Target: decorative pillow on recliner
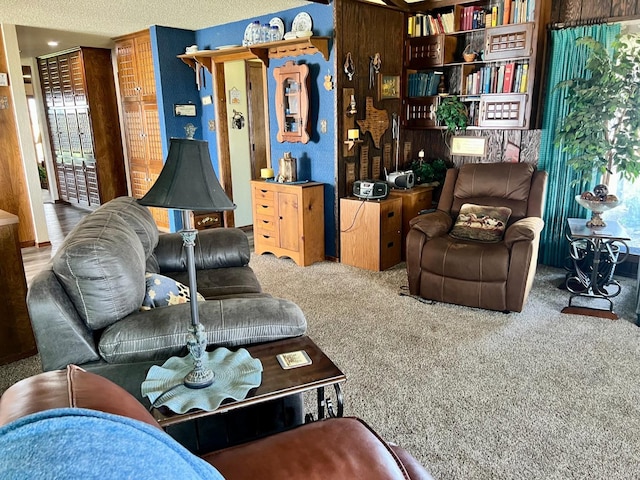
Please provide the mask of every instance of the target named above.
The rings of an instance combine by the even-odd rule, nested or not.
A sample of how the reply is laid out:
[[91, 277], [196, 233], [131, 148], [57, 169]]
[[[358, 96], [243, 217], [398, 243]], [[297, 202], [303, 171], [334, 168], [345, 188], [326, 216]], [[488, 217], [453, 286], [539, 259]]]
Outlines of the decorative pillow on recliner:
[[[180, 304], [185, 303], [190, 301], [190, 291], [189, 287], [168, 277], [159, 274], [151, 273], [145, 273], [146, 292], [141, 309], [146, 310], [154, 308]], [[199, 293], [197, 293], [197, 301], [205, 301], [205, 298]]]
[[507, 223], [511, 215], [511, 209], [507, 207], [501, 207], [483, 206], [471, 204], [463, 204], [453, 227], [450, 233], [451, 236], [458, 239], [479, 241], [484, 242], [498, 242], [502, 240]]

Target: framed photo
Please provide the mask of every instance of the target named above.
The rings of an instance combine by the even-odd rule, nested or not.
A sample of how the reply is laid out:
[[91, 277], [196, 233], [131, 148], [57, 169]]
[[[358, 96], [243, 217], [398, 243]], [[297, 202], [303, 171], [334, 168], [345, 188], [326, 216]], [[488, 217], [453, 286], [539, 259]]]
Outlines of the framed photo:
[[389, 75], [379, 74], [378, 79], [378, 100], [393, 99], [400, 99], [400, 75]]

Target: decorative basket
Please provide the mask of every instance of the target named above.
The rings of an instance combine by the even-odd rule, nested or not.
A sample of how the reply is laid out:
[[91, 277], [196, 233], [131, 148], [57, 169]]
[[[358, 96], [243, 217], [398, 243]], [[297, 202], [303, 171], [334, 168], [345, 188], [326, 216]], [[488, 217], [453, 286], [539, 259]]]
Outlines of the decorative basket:
[[472, 62], [476, 59], [477, 53], [475, 52], [471, 49], [471, 45], [467, 45], [464, 50], [462, 55], [465, 62]]

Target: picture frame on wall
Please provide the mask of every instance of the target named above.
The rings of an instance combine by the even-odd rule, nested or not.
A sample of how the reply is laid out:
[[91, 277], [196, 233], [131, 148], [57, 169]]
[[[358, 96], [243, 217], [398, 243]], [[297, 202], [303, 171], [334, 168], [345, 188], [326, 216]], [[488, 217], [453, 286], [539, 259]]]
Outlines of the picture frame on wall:
[[395, 99], [400, 99], [400, 75], [391, 75], [379, 74], [378, 82], [378, 100]]

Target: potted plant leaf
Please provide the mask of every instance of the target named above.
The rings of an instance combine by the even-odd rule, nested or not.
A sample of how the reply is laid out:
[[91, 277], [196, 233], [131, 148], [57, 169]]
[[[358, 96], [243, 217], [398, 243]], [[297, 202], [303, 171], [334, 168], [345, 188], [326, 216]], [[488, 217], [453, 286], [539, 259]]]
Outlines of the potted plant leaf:
[[603, 183], [607, 184], [609, 176], [615, 173], [632, 182], [640, 175], [640, 40], [637, 36], [618, 36], [613, 45], [612, 58], [603, 44], [590, 37], [579, 38], [576, 44], [588, 46], [589, 54], [586, 65], [587, 76], [559, 83], [556, 88], [566, 90], [569, 113], [560, 124], [556, 134], [555, 144], [571, 156], [567, 163], [581, 175], [578, 181], [585, 185], [602, 176]]
[[436, 110], [436, 118], [439, 123], [443, 124], [447, 127], [445, 133], [448, 134], [452, 134], [458, 129], [462, 130], [466, 129], [468, 122], [468, 113], [465, 104], [455, 95], [441, 97], [440, 102]]

